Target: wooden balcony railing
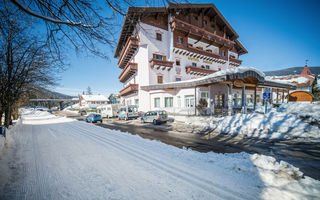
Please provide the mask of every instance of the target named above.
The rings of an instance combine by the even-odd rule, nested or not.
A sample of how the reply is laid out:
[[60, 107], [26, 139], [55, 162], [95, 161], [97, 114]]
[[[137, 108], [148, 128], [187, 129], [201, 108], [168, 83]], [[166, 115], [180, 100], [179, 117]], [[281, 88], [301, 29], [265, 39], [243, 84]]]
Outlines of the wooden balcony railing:
[[209, 69], [193, 66], [187, 66], [186, 69], [186, 73], [190, 74], [199, 75], [205, 76], [209, 74], [211, 74], [217, 72], [216, 70]]
[[191, 34], [201, 37], [224, 46], [226, 46], [229, 48], [233, 48], [235, 42], [227, 39], [205, 30], [181, 20], [174, 18], [173, 18], [170, 23], [171, 23], [171, 27], [174, 31], [175, 29]]
[[119, 96], [126, 96], [133, 93], [138, 91], [138, 84], [130, 84], [124, 88], [119, 92]]
[[123, 70], [119, 77], [120, 82], [124, 83], [126, 81], [134, 74], [135, 74], [138, 68], [138, 67], [137, 63], [128, 63], [124, 69]]
[[124, 47], [123, 48], [120, 53], [118, 64], [120, 68], [124, 68], [127, 64], [137, 49], [138, 49], [139, 45], [139, 39], [134, 37], [129, 37]]
[[189, 46], [187, 46], [180, 44], [176, 43], [175, 42], [174, 47], [176, 47], [174, 50], [175, 53], [180, 54], [187, 56], [198, 58], [214, 62], [221, 63], [223, 64], [227, 62], [227, 58], [213, 52], [209, 52], [201, 49]]
[[169, 72], [173, 66], [174, 62], [165, 60], [161, 60], [153, 58], [154, 59], [152, 59], [149, 61], [151, 69], [152, 68], [157, 68], [157, 69], [161, 68], [163, 70], [167, 69]]
[[241, 65], [242, 61], [242, 60], [235, 58], [230, 57], [229, 59], [230, 65], [232, 63], [234, 65]]

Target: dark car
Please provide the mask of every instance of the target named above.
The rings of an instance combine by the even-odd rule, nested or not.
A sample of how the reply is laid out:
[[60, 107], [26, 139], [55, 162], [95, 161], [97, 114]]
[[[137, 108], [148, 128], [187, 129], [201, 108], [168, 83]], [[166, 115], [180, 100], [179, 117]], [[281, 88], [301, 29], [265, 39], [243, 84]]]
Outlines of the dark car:
[[86, 117], [86, 122], [89, 122], [94, 123], [98, 122], [102, 123], [102, 116], [99, 114], [94, 113], [89, 115]]
[[142, 116], [141, 119], [141, 120], [143, 123], [148, 122], [153, 123], [155, 125], [163, 123], [166, 123], [168, 120], [168, 116], [167, 112], [163, 110], [158, 110], [160, 111], [149, 111]]
[[84, 110], [79, 110], [79, 114], [82, 116], [87, 114], [88, 113]]

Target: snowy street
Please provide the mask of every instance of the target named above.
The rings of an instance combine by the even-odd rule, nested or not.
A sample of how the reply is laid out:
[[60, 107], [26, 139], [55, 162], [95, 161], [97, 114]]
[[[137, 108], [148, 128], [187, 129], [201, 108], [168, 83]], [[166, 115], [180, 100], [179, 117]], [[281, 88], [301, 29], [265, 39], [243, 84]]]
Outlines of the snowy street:
[[0, 199], [258, 199], [273, 199], [281, 197], [290, 199], [315, 199], [320, 196], [320, 182], [303, 175], [298, 169], [284, 162], [277, 163], [272, 157], [242, 153], [229, 154], [201, 153], [185, 149], [181, 149], [158, 142], [144, 139], [138, 136], [128, 134], [65, 118], [61, 118], [38, 111], [27, 113], [9, 131], [7, 142], [7, 147], [1, 151], [0, 168], [2, 172], [0, 176]]

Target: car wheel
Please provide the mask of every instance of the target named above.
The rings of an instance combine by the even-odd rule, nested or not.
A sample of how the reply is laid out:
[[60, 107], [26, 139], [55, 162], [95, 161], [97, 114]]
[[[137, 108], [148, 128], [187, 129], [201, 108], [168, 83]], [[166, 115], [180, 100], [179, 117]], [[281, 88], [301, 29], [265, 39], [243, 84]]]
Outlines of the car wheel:
[[141, 119], [141, 123], [145, 123], [145, 120], [143, 119]]
[[104, 121], [100, 120], [100, 124], [101, 123]]
[[155, 120], [153, 120], [153, 124], [156, 125], [157, 125], [157, 121]]

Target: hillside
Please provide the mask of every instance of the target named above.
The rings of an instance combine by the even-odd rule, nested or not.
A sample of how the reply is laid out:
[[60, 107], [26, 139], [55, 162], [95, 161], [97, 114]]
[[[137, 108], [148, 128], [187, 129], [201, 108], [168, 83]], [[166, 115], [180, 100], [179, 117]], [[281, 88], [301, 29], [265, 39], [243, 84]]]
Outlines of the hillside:
[[[270, 76], [283, 76], [287, 75], [300, 74], [304, 67], [294, 67], [290, 68], [284, 69], [272, 71], [264, 71], [265, 75]], [[316, 66], [312, 67], [309, 67], [309, 68], [313, 74], [320, 75], [320, 66]]]
[[40, 90], [32, 91], [30, 95], [30, 99], [69, 99], [74, 97], [67, 95], [60, 93], [51, 91], [47, 89], [42, 89]]

